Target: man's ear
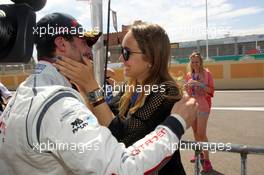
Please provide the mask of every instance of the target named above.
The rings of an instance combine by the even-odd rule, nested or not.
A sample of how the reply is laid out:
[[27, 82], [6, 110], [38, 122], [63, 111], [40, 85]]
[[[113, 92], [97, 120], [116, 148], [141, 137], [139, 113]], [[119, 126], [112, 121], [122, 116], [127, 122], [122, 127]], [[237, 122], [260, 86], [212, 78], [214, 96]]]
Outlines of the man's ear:
[[65, 43], [66, 41], [63, 37], [59, 36], [60, 37], [56, 37], [54, 41], [54, 42], [56, 46], [56, 50], [57, 49], [61, 52], [65, 52], [66, 50], [66, 49], [65, 45], [66, 47]]

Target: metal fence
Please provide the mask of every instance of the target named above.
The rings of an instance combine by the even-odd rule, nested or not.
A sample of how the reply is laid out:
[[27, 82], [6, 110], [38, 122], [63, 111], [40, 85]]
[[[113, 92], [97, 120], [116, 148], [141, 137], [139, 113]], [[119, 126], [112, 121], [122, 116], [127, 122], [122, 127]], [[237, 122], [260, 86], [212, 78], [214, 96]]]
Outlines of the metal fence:
[[0, 75], [13, 74], [25, 73], [29, 73], [33, 70], [34, 64], [4, 64], [0, 65]]
[[249, 154], [253, 154], [264, 155], [264, 147], [257, 146], [253, 146], [234, 144], [230, 144], [229, 146], [225, 146], [228, 144], [222, 144], [221, 149], [217, 146], [221, 143], [205, 142], [185, 141], [181, 141], [181, 148], [185, 150], [186, 146], [190, 149], [194, 150], [195, 152], [195, 170], [194, 174], [197, 175], [201, 174], [200, 173], [200, 154], [203, 150], [201, 149], [206, 148], [208, 148], [208, 151], [214, 151], [227, 152], [238, 153], [240, 154], [241, 162], [241, 175], [247, 175], [247, 155]]

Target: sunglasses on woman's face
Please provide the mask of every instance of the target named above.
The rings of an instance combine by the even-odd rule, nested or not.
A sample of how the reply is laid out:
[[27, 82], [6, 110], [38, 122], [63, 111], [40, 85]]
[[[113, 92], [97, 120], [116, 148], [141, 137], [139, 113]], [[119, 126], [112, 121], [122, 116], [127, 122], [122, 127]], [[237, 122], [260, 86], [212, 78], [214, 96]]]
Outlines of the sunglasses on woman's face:
[[121, 47], [121, 53], [125, 61], [128, 61], [130, 56], [132, 53], [139, 54], [144, 54], [141, 52], [134, 52], [129, 49], [130, 48], [125, 47]]

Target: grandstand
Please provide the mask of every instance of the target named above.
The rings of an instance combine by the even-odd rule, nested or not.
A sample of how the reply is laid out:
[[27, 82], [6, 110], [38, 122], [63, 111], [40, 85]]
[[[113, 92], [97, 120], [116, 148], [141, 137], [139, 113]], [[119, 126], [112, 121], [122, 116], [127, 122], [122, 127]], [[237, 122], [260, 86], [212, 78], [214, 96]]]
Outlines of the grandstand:
[[[209, 47], [209, 58], [215, 61], [223, 61], [228, 60], [237, 61], [243, 59], [255, 59], [257, 60], [264, 59], [264, 35], [249, 35], [247, 36], [243, 36], [229, 37], [217, 39], [211, 39], [208, 41]], [[184, 63], [188, 62], [188, 58], [190, 54], [194, 51], [198, 51], [205, 56], [206, 54], [206, 40], [196, 40], [198, 41], [180, 42], [178, 48], [172, 48], [172, 62], [180, 63]]]
[[[209, 45], [209, 58], [218, 61], [231, 60], [236, 61], [246, 59], [254, 59], [259, 60], [264, 59], [264, 34], [262, 35], [256, 35], [240, 36], [230, 37], [215, 39], [209, 39], [208, 43]], [[175, 43], [171, 43], [171, 51], [172, 55], [171, 59], [172, 63], [177, 63], [184, 64], [188, 62], [188, 58], [190, 54], [194, 51], [198, 51], [205, 56], [206, 54], [206, 40], [198, 40], [196, 41], [183, 42]], [[110, 33], [110, 44], [109, 48], [111, 55], [111, 63], [118, 63], [120, 54], [120, 44], [124, 36], [127, 31], [129, 26], [122, 26], [122, 31], [117, 33]]]

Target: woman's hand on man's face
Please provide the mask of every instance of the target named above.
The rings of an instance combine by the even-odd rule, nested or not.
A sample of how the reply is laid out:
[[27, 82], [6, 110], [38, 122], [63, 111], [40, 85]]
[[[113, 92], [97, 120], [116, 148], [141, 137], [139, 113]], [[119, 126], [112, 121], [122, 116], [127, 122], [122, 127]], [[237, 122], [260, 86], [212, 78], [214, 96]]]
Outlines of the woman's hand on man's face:
[[93, 68], [93, 64], [91, 60], [86, 57], [83, 57], [83, 63], [78, 62], [70, 58], [65, 57], [61, 57], [63, 58], [57, 60], [54, 64], [54, 65], [60, 72], [63, 75], [69, 79], [70, 79], [70, 82], [75, 84], [86, 91], [87, 92], [88, 92], [92, 91], [98, 88], [99, 86], [94, 77]]

